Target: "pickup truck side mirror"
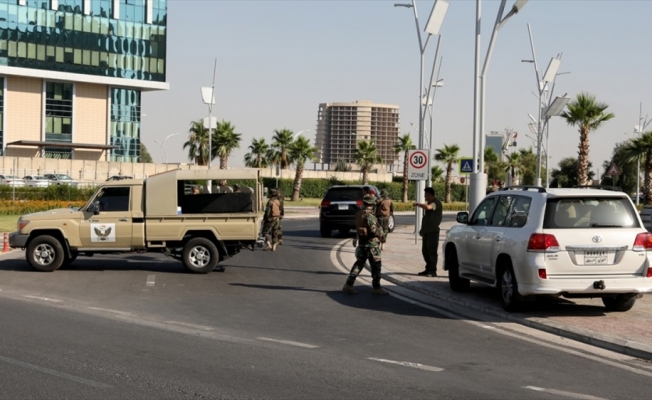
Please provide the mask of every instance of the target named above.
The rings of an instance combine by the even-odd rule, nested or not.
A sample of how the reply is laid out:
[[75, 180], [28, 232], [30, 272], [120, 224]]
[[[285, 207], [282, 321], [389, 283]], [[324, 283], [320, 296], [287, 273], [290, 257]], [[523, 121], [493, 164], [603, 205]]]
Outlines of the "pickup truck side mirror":
[[456, 217], [456, 221], [459, 223], [464, 224], [468, 224], [469, 216], [468, 212], [458, 212]]
[[99, 201], [94, 201], [92, 205], [91, 206], [91, 211], [92, 211], [94, 215], [98, 215], [100, 212], [100, 205]]

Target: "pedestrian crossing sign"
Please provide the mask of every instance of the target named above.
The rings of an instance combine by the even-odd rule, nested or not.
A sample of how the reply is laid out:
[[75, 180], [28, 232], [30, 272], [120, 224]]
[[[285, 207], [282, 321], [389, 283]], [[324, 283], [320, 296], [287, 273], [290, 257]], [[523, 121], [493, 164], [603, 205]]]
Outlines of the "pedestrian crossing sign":
[[473, 173], [474, 171], [474, 160], [471, 158], [463, 158], [461, 159], [460, 160], [460, 170], [459, 168], [460, 173]]

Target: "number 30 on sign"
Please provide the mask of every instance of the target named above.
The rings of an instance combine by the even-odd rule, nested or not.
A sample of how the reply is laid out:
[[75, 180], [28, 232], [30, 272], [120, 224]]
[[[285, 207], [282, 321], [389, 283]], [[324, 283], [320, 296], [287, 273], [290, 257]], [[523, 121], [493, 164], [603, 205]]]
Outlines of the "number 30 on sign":
[[429, 160], [429, 150], [411, 150], [408, 154], [408, 180], [428, 180], [430, 175]]

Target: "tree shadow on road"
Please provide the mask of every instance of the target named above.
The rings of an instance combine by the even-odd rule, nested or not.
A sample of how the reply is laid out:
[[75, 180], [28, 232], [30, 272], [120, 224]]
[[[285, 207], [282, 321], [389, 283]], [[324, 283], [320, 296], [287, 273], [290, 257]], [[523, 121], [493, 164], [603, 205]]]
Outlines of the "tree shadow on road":
[[[140, 255], [135, 255], [112, 259], [99, 259], [80, 256], [79, 258], [69, 265], [58, 268], [62, 271], [131, 271], [136, 270], [166, 273], [188, 273], [181, 263], [170, 260]], [[0, 262], [0, 271], [43, 273], [32, 268], [25, 259], [5, 259]]]
[[220, 264], [221, 266], [236, 269], [252, 269], [270, 271], [278, 271], [294, 273], [301, 273], [321, 275], [336, 275], [345, 276], [345, 274], [341, 272], [324, 271], [316, 270], [318, 271], [308, 270], [290, 269], [271, 267], [264, 267], [236, 265]]

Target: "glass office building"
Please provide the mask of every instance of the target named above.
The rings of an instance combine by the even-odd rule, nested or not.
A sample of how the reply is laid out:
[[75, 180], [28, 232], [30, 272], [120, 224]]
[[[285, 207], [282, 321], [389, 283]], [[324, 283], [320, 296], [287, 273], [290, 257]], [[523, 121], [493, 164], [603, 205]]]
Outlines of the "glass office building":
[[0, 0], [0, 139], [2, 155], [137, 162], [140, 155], [140, 125], [141, 91], [166, 89], [166, 50], [167, 0]]

